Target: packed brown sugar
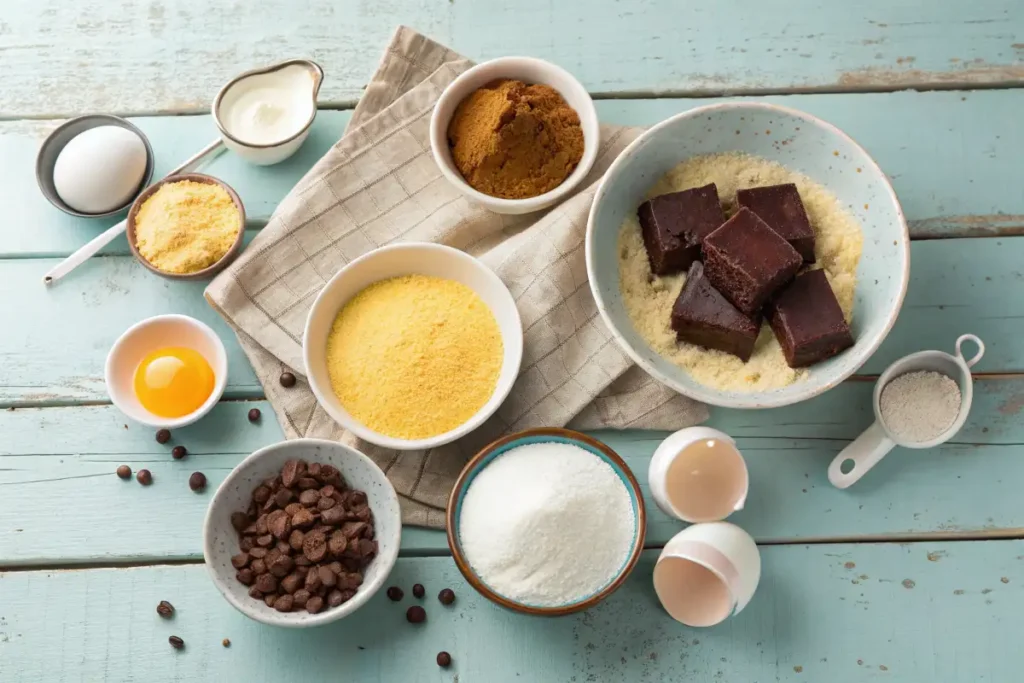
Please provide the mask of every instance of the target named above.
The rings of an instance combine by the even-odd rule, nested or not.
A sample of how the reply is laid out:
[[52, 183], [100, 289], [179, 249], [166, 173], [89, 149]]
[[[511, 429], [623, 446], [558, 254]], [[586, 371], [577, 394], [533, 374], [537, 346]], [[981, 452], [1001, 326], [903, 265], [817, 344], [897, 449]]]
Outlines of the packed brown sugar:
[[503, 342], [496, 319], [485, 303], [467, 286], [451, 280], [423, 275], [407, 275], [377, 282], [364, 289], [343, 307], [332, 325], [327, 344], [328, 371], [332, 389], [345, 409], [358, 421], [380, 434], [401, 439], [423, 439], [443, 434], [465, 423], [485, 405], [494, 391], [504, 358]]
[[557, 188], [575, 169], [583, 156], [584, 138], [579, 117], [554, 88], [539, 84], [528, 85], [516, 80], [498, 80], [474, 91], [458, 105], [447, 130], [447, 134], [454, 163], [465, 180], [476, 190], [498, 198], [519, 199], [537, 196]]

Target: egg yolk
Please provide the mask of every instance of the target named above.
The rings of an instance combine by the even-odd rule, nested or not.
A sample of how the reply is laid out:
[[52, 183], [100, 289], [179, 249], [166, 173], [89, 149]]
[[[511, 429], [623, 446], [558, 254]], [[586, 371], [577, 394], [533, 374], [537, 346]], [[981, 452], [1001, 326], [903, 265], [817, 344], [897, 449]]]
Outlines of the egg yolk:
[[148, 411], [160, 417], [174, 418], [188, 415], [201, 407], [213, 392], [215, 380], [211, 366], [201, 354], [190, 348], [173, 347], [159, 349], [148, 354], [140, 363], [134, 375], [134, 391], [141, 405]]

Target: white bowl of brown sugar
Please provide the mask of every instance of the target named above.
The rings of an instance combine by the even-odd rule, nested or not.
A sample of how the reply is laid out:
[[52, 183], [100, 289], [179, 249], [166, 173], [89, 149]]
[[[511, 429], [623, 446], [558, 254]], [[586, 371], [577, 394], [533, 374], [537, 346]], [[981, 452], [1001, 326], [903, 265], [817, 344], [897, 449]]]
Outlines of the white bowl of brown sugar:
[[[379, 248], [348, 264], [329, 281], [312, 305], [305, 328], [303, 350], [307, 378], [320, 406], [340, 425], [362, 439], [379, 446], [403, 450], [429, 449], [454, 441], [483, 425], [498, 409], [510, 391], [517, 376], [523, 353], [523, 331], [515, 301], [504, 283], [486, 265], [460, 250], [432, 243], [402, 243]], [[497, 435], [481, 429], [482, 446]]]
[[583, 85], [566, 70], [537, 58], [505, 57], [478, 64], [449, 83], [436, 104], [429, 124], [432, 153], [443, 175], [469, 199], [499, 214], [523, 214], [549, 208], [571, 194], [592, 169], [599, 147], [599, 124], [595, 106]]

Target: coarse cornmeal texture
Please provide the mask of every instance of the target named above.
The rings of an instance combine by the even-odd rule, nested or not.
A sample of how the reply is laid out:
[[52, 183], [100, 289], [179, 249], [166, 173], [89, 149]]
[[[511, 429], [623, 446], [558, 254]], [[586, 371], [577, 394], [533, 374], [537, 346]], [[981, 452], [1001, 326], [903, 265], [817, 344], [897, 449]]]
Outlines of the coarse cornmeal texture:
[[[746, 363], [727, 353], [677, 341], [670, 324], [671, 309], [685, 282], [685, 273], [661, 277], [652, 275], [636, 212], [631, 212], [621, 227], [618, 242], [620, 288], [626, 310], [635, 329], [657, 353], [688, 372], [697, 382], [719, 390], [744, 392], [761, 391], [781, 388], [807, 377], [808, 369], [792, 369], [787, 365], [780, 345], [768, 325], [763, 324], [750, 360]], [[796, 184], [815, 234], [815, 267], [823, 267], [848, 323], [852, 318], [857, 266], [862, 252], [863, 236], [860, 226], [842, 207], [834, 195], [805, 176], [766, 159], [738, 152], [696, 157], [678, 165], [657, 182], [648, 194], [647, 198], [714, 183], [728, 216], [735, 212], [737, 189], [789, 183]]]
[[407, 275], [380, 281], [361, 291], [341, 309], [333, 324], [327, 340], [327, 364], [332, 389], [346, 410], [369, 429], [390, 437], [412, 440], [437, 436], [464, 424], [489, 400], [494, 391], [504, 358], [503, 343], [497, 321], [488, 307], [472, 289], [460, 282], [423, 275]]
[[218, 184], [183, 180], [162, 185], [141, 206], [135, 217], [135, 240], [138, 251], [148, 262], [161, 271], [178, 274], [186, 274], [198, 272], [216, 263], [232, 248], [242, 227], [241, 214], [228, 192]]

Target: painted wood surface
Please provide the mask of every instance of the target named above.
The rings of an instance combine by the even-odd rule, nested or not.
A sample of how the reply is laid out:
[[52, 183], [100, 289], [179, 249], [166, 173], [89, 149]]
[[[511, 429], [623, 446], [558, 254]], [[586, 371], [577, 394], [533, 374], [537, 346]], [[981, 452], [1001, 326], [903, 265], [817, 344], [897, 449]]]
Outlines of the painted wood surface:
[[[1020, 234], [1024, 230], [1024, 187], [1005, 181], [1017, 173], [1020, 158], [1024, 155], [1024, 135], [1018, 123], [1024, 100], [1023, 90], [776, 96], [764, 100], [804, 110], [837, 124], [866, 147], [891, 178], [916, 238]], [[0, 202], [9, 217], [0, 227], [0, 258], [61, 256], [69, 254], [118, 219], [82, 219], [66, 215], [49, 205], [38, 190], [32, 170], [40, 142], [59, 121], [0, 123]], [[350, 114], [342, 111], [320, 111], [309, 139], [294, 158], [272, 168], [251, 166], [231, 154], [217, 159], [206, 170], [231, 184], [242, 197], [251, 225], [263, 225], [286, 192], [339, 137]], [[139, 117], [133, 120], [149, 137], [157, 158], [156, 178], [216, 137], [209, 116], [179, 117]], [[723, 101], [719, 99], [600, 100], [597, 104], [600, 117], [610, 123], [648, 126], [694, 106]], [[123, 238], [110, 245], [103, 253], [128, 254]], [[77, 287], [69, 278], [67, 287]]]
[[[295, 631], [262, 626], [234, 611], [217, 593], [201, 565], [0, 574], [0, 679], [7, 681], [123, 681], [250, 681], [452, 681], [497, 683], [519, 681], [702, 681], [863, 683], [867, 681], [950, 683], [1019, 683], [1024, 654], [1017, 641], [1024, 622], [1020, 609], [1024, 576], [1024, 541], [850, 545], [775, 546], [762, 548], [763, 569], [760, 589], [744, 612], [714, 629], [691, 629], [674, 622], [659, 607], [649, 580], [656, 552], [648, 551], [624, 586], [600, 606], [581, 615], [546, 620], [503, 611], [472, 592], [449, 558], [401, 558], [388, 582], [406, 588], [406, 599], [395, 605], [379, 592], [358, 614], [323, 628]], [[425, 584], [427, 621], [415, 627], [404, 620], [414, 581]], [[451, 587], [458, 597], [453, 607], [443, 608], [434, 597], [441, 587]], [[172, 620], [161, 619], [154, 610], [160, 600], [169, 600], [177, 609]], [[441, 649], [452, 653], [453, 668], [441, 671], [433, 661]], [[166, 640], [174, 634], [186, 641], [184, 650], [174, 651]]]
[[321, 95], [323, 102], [349, 104], [357, 100], [396, 24], [405, 23], [476, 60], [524, 53], [556, 62], [576, 75], [595, 93], [713, 93], [815, 88], [855, 90], [1024, 82], [1021, 42], [1024, 8], [1014, 0], [944, 3], [941, 10], [925, 12], [917, 1], [870, 0], [840, 4], [809, 0], [755, 4], [738, 0], [681, 6], [672, 0], [571, 2], [479, 0], [309, 0], [296, 7], [289, 3], [211, 3], [204, 0], [153, 0], [143, 3], [17, 1], [0, 26], [0, 48], [8, 73], [0, 113], [8, 117], [60, 116], [88, 112], [173, 112], [206, 110], [220, 86], [239, 71], [295, 56], [309, 56], [322, 62], [328, 76]]
[[[103, 384], [103, 364], [108, 350], [119, 335], [132, 324], [148, 316], [172, 312], [190, 315], [209, 323], [222, 337], [228, 350], [228, 397], [261, 398], [262, 392], [231, 331], [202, 298], [203, 283], [169, 281], [149, 273], [131, 257], [115, 256], [94, 259], [67, 281], [48, 289], [40, 283], [42, 275], [57, 262], [52, 259], [0, 260], [0, 317], [19, 322], [0, 336], [0, 405], [50, 405], [89, 401], [108, 401]], [[1024, 348], [1018, 341], [1024, 334], [1024, 299], [1005, 295], [1021, 286], [1024, 237], [918, 241], [913, 243], [910, 287], [900, 317], [881, 347], [860, 372], [874, 375], [903, 354], [931, 347], [950, 349], [957, 336], [968, 331], [980, 335], [989, 347], [984, 358], [974, 369], [980, 372], [1018, 372], [1024, 369]]]
[[[201, 526], [211, 492], [235, 465], [250, 452], [284, 438], [266, 402], [222, 402], [204, 422], [174, 432], [172, 443], [156, 444], [152, 430], [129, 423], [112, 406], [0, 410], [0, 482], [5, 510], [51, 509], [54, 514], [0, 516], [0, 566], [30, 566], [202, 559]], [[1024, 402], [1024, 378], [978, 381], [972, 416], [953, 443], [926, 453], [897, 449], [857, 486], [842, 492], [828, 484], [825, 469], [833, 456], [871, 422], [871, 382], [849, 382], [828, 393], [794, 407], [761, 411], [714, 410], [710, 424], [736, 436], [751, 472], [751, 494], [745, 509], [730, 517], [762, 542], [820, 539], [902, 539], [929, 535], [945, 537], [991, 537], [1024, 534], [1024, 511], [1018, 503], [1017, 489], [1024, 478], [1024, 458], [1019, 456], [1024, 430], [1018, 415]], [[648, 547], [659, 547], [683, 526], [656, 509], [645, 481], [649, 458], [665, 434], [654, 432], [605, 432], [594, 433], [624, 457], [648, 495]], [[406, 527], [402, 546], [406, 554], [448, 553], [443, 533]], [[151, 470], [155, 481], [149, 488], [117, 478], [113, 471], [121, 464]], [[187, 486], [191, 472], [202, 471], [210, 481], [207, 493], [193, 494]], [[170, 447], [179, 443], [186, 446], [190, 456], [179, 462], [170, 458]], [[73, 514], [62, 514], [46, 501], [75, 501]], [[260, 406], [264, 418], [255, 425], [245, 416], [252, 405]]]

